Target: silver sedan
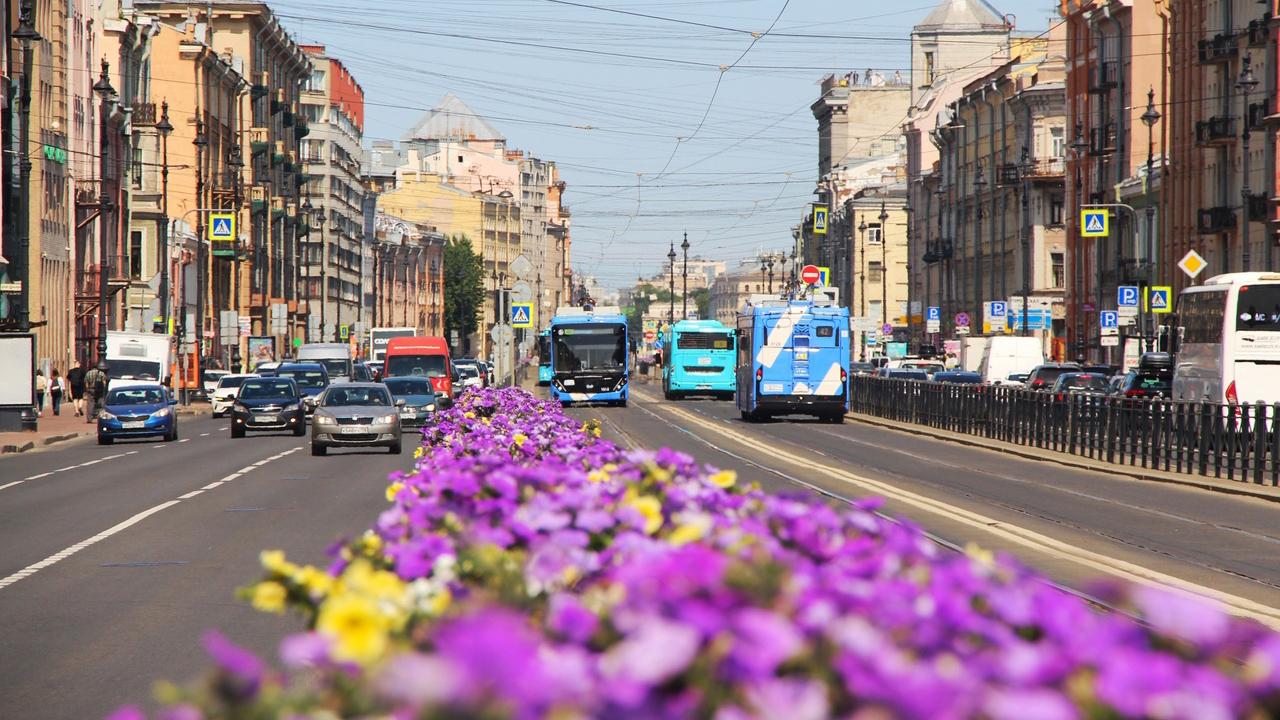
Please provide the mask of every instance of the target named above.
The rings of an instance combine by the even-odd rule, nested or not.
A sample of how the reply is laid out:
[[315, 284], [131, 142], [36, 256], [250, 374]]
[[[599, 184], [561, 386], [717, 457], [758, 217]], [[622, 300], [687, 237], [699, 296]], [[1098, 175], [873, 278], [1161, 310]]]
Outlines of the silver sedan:
[[312, 455], [323, 456], [330, 447], [387, 447], [393, 455], [402, 452], [400, 420], [397, 405], [386, 387], [379, 383], [344, 383], [329, 386], [319, 398], [317, 409], [312, 419], [311, 434]]

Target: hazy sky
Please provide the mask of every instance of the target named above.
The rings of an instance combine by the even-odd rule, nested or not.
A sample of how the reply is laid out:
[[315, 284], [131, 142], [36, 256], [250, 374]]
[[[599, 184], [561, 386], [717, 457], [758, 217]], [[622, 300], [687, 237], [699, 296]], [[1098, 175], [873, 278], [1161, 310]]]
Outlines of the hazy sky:
[[[828, 72], [876, 68], [889, 75], [909, 67], [908, 32], [938, 0], [888, 2], [816, 0], [273, 0], [272, 6], [298, 41], [323, 43], [349, 66], [366, 93], [366, 138], [398, 138], [448, 91], [456, 94], [507, 136], [509, 146], [558, 163], [572, 210], [573, 268], [616, 288], [664, 268], [669, 244], [688, 232], [693, 255], [735, 261], [790, 244], [790, 233], [811, 197], [817, 162], [816, 123], [807, 107], [816, 99], [819, 79]], [[1006, 0], [992, 5], [1015, 17], [1020, 31], [1039, 32], [1047, 28], [1057, 3], [1046, 0]], [[751, 32], [763, 32], [776, 20], [772, 33], [754, 42]]]

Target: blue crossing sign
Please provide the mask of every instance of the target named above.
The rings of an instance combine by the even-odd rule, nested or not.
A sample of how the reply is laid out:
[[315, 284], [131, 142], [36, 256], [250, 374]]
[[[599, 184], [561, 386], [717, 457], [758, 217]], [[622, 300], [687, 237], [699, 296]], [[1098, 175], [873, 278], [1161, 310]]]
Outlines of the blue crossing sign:
[[941, 318], [941, 314], [940, 307], [936, 306], [928, 306], [926, 313], [926, 321], [936, 321], [940, 322]]
[[1105, 237], [1109, 235], [1109, 210], [1105, 209], [1081, 209], [1080, 234], [1083, 237]]
[[511, 316], [511, 326], [514, 328], [523, 328], [527, 329], [533, 327], [533, 303], [512, 303], [510, 312]]
[[220, 242], [233, 242], [236, 238], [236, 223], [237, 217], [235, 213], [211, 213], [209, 217], [209, 237], [211, 241]]
[[1100, 325], [1102, 329], [1117, 329], [1119, 325], [1119, 312], [1112, 310], [1104, 310], [1099, 313]]
[[1148, 293], [1148, 311], [1155, 314], [1172, 313], [1172, 308], [1171, 296], [1172, 294], [1172, 288], [1168, 286], [1154, 286], [1149, 288]]
[[1129, 307], [1135, 308], [1139, 306], [1140, 292], [1138, 286], [1119, 286], [1117, 289], [1117, 305], [1122, 308]]

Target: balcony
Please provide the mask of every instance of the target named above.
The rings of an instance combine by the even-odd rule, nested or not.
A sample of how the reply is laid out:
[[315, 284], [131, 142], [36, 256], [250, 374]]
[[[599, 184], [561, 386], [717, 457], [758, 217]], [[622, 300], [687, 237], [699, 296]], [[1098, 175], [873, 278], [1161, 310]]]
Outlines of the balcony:
[[1228, 144], [1234, 141], [1236, 136], [1235, 129], [1235, 118], [1231, 116], [1215, 116], [1205, 121], [1197, 121], [1196, 126], [1196, 138], [1198, 146], [1211, 146]]
[[1116, 124], [1108, 123], [1099, 127], [1090, 128], [1089, 133], [1090, 138], [1088, 154], [1092, 156], [1101, 156], [1110, 154], [1115, 151], [1116, 139]]
[[1065, 160], [1061, 157], [1057, 158], [1040, 159], [1032, 162], [1027, 171], [1030, 178], [1062, 178], [1065, 174]]
[[1249, 47], [1264, 47], [1267, 45], [1270, 35], [1269, 19], [1256, 19], [1248, 23], [1247, 31], [1248, 43]]
[[1220, 33], [1210, 39], [1198, 41], [1198, 59], [1201, 64], [1214, 64], [1228, 61], [1237, 56], [1238, 50], [1234, 36], [1228, 33]]
[[1101, 61], [1090, 69], [1088, 78], [1089, 80], [1088, 93], [1097, 94], [1108, 92], [1117, 86], [1118, 64], [1114, 61]]
[[1250, 131], [1263, 129], [1267, 118], [1270, 113], [1269, 109], [1270, 103], [1269, 99], [1255, 103], [1251, 103], [1248, 107], [1247, 127]]
[[153, 127], [157, 121], [157, 116], [156, 105], [153, 103], [135, 103], [132, 107], [132, 124], [136, 127]]
[[1216, 207], [1200, 209], [1198, 216], [1198, 232], [1202, 234], [1209, 234], [1229, 231], [1235, 228], [1236, 224], [1235, 210], [1227, 206], [1218, 206]]

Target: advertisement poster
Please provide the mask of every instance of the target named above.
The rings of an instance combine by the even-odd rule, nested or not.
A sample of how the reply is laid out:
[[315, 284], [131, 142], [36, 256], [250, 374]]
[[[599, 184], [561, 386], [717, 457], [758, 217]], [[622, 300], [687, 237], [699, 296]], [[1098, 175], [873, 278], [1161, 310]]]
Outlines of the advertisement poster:
[[260, 337], [254, 336], [248, 338], [248, 367], [251, 372], [255, 371], [258, 364], [266, 362], [271, 362], [275, 361], [275, 341], [274, 337]]

